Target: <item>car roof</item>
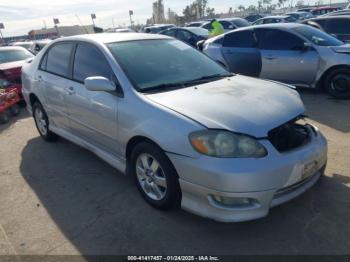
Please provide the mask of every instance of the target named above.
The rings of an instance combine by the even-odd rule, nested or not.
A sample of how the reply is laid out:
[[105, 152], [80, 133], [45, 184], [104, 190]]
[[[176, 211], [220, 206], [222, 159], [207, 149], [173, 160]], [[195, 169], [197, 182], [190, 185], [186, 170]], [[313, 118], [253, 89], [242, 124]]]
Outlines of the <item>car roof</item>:
[[21, 51], [26, 50], [27, 52], [27, 49], [23, 47], [19, 46], [2, 46], [4, 47], [0, 47], [0, 53], [1, 51], [10, 50], [23, 50]]
[[267, 17], [267, 19], [274, 18], [281, 18], [281, 19], [289, 17], [288, 15], [278, 15], [274, 16], [267, 16], [262, 18], [262, 19], [266, 19]]
[[330, 16], [324, 15], [326, 16], [321, 16], [314, 18], [306, 20], [307, 21], [315, 21], [319, 20], [332, 19], [350, 19], [350, 15], [346, 15], [338, 16], [328, 15]]
[[124, 34], [110, 33], [100, 33], [96, 34], [88, 34], [66, 37], [60, 38], [55, 40], [54, 42], [67, 41], [87, 41], [94, 42], [102, 44], [117, 42], [133, 41], [140, 40], [148, 40], [167, 39], [171, 39], [168, 37], [163, 35], [155, 34], [133, 33]]

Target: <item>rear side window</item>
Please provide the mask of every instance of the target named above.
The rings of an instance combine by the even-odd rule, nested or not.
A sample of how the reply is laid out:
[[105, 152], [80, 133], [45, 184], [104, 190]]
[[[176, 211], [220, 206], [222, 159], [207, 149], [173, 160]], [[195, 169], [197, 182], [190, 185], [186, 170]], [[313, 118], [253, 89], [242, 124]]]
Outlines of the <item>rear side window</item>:
[[241, 31], [227, 34], [225, 35], [224, 44], [223, 46], [226, 47], [247, 48], [252, 48], [256, 46], [255, 44], [255, 40], [254, 36], [253, 31], [249, 30], [244, 30], [246, 31]]
[[113, 80], [113, 72], [110, 67], [103, 54], [94, 46], [90, 44], [84, 43], [80, 43], [82, 44], [78, 44], [75, 55], [73, 71], [73, 79], [79, 82], [83, 82], [87, 77], [96, 76], [101, 76], [111, 80]]
[[230, 29], [235, 29], [236, 27], [231, 23], [227, 21], [219, 21], [221, 25], [222, 25], [225, 30]]
[[173, 37], [177, 36], [176, 35], [176, 30], [174, 29], [170, 29], [163, 31], [162, 34]]
[[350, 19], [329, 19], [327, 22], [327, 29], [328, 33], [335, 34], [350, 34]]
[[66, 77], [68, 78], [70, 74], [69, 73], [69, 68], [71, 53], [73, 49], [74, 44], [72, 43], [60, 43], [55, 45], [51, 48], [50, 49], [47, 54], [47, 58], [44, 57], [44, 60], [47, 59], [46, 64], [46, 71], [61, 76]]
[[265, 29], [256, 29], [256, 35], [258, 40], [259, 46], [260, 49], [265, 50], [286, 50], [284, 51], [293, 50], [299, 50], [303, 45], [304, 41], [300, 38], [291, 33], [279, 30]]

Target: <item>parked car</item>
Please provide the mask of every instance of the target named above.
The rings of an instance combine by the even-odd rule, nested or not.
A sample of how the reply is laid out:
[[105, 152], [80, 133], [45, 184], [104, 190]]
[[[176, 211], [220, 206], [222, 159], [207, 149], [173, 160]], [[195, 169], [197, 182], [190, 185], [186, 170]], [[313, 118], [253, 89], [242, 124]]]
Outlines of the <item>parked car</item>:
[[313, 18], [315, 16], [312, 13], [308, 12], [290, 12], [292, 13], [287, 13], [286, 15], [294, 17], [296, 20], [297, 21], [302, 21], [304, 20]]
[[249, 23], [253, 23], [258, 20], [264, 17], [263, 15], [257, 14], [253, 14], [246, 16], [244, 19], [248, 21]]
[[44, 140], [51, 141], [58, 135], [90, 150], [122, 172], [133, 176], [137, 187], [147, 202], [158, 208], [169, 208], [179, 206], [194, 213], [217, 220], [229, 222], [256, 219], [267, 215], [271, 207], [281, 204], [301, 194], [315, 184], [324, 171], [327, 158], [327, 144], [325, 138], [316, 128], [300, 119], [305, 109], [298, 93], [291, 87], [282, 84], [232, 74], [197, 50], [178, 40], [163, 35], [131, 34], [101, 34], [69, 37], [56, 40], [36, 56], [33, 62], [23, 67], [24, 96], [33, 115], [39, 133]]
[[15, 116], [19, 114], [20, 113], [20, 109], [18, 104], [21, 100], [20, 95], [17, 88], [15, 87], [0, 86], [0, 124], [4, 124], [8, 122], [9, 121], [9, 117], [10, 115]]
[[33, 44], [33, 42], [31, 41], [26, 41], [22, 42], [14, 42], [9, 45], [12, 46], [17, 46], [22, 47], [28, 50], [30, 49], [30, 48]]
[[306, 8], [301, 8], [297, 9], [297, 12], [310, 12], [315, 8], [308, 7]]
[[34, 56], [28, 50], [22, 47], [18, 46], [11, 46], [9, 47], [0, 47], [0, 87], [5, 88], [9, 88], [13, 89], [14, 88], [18, 90], [18, 93], [21, 97], [21, 69], [26, 60], [31, 58]]
[[231, 18], [219, 19], [219, 21], [227, 21], [233, 24], [235, 27], [236, 28], [244, 27], [252, 25], [248, 22], [248, 21], [242, 18], [235, 17]]
[[204, 23], [206, 22], [204, 21], [198, 21], [194, 22], [191, 22], [186, 24], [185, 27], [199, 27]]
[[43, 40], [38, 40], [33, 42], [33, 43], [28, 50], [35, 55], [42, 50], [44, 46], [51, 42], [53, 40], [47, 39]]
[[318, 16], [333, 12], [339, 10], [339, 8], [335, 7], [319, 7], [317, 8], [316, 8], [312, 10], [311, 11], [311, 12], [314, 16]]
[[233, 72], [251, 76], [274, 80], [303, 87], [310, 87], [314, 88], [322, 86], [333, 96], [339, 98], [350, 98], [350, 47], [332, 36], [312, 27], [300, 24], [291, 23], [289, 24], [276, 24], [256, 26], [234, 30], [235, 31], [226, 34], [206, 41], [203, 46], [203, 52]]
[[[222, 26], [223, 27], [225, 32], [227, 32], [232, 31], [232, 30], [237, 28], [238, 27], [231, 22], [226, 20], [220, 19], [218, 19], [218, 21]], [[207, 21], [201, 25], [201, 27], [209, 31], [212, 31], [213, 29], [211, 21]]]
[[268, 16], [254, 22], [253, 25], [269, 24], [278, 23], [290, 23], [297, 22], [296, 18], [292, 16]]
[[156, 25], [145, 27], [143, 28], [142, 32], [147, 33], [158, 34], [160, 32], [170, 28], [175, 27], [175, 25], [171, 24], [159, 24], [161, 25]]
[[312, 26], [336, 37], [342, 41], [345, 42], [350, 43], [350, 16], [322, 16], [317, 18], [305, 21], [303, 23], [307, 25]]
[[184, 28], [178, 27], [174, 27], [161, 32], [159, 33], [161, 34], [176, 38], [194, 47], [197, 47], [197, 43], [200, 41], [208, 39], [209, 35], [209, 31], [203, 28], [197, 27], [182, 27]]
[[319, 17], [330, 16], [350, 16], [350, 9], [346, 9], [342, 10], [336, 11], [329, 13], [328, 13], [324, 15], [319, 16]]

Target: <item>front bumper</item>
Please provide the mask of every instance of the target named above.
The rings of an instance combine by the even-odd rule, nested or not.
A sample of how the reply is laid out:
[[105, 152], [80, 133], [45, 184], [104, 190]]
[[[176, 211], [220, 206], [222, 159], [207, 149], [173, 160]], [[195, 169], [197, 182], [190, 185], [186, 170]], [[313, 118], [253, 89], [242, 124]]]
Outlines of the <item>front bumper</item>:
[[[270, 208], [286, 202], [300, 195], [315, 184], [324, 171], [327, 160], [327, 141], [319, 131], [312, 135], [310, 142], [304, 146], [287, 153], [280, 153], [267, 141], [260, 141], [267, 149], [269, 153], [267, 157], [260, 159], [220, 159], [203, 156], [195, 159], [167, 153], [170, 159], [174, 165], [179, 175], [179, 180], [182, 192], [182, 208], [190, 212], [219, 221], [228, 222], [236, 222], [257, 219], [267, 215]], [[250, 204], [240, 205], [224, 205], [216, 200], [215, 196], [228, 198], [252, 200]], [[311, 162], [313, 166], [306, 178], [305, 169]]]

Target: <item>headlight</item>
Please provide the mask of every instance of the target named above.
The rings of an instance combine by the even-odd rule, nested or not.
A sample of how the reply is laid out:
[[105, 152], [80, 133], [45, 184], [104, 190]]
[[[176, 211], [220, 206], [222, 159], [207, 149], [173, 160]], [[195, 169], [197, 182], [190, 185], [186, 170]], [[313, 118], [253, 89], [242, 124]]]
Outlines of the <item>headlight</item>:
[[227, 131], [213, 130], [205, 130], [191, 133], [189, 137], [191, 143], [195, 150], [202, 154], [214, 157], [223, 158], [260, 158], [266, 156], [267, 152], [265, 148], [255, 139], [251, 137], [245, 135], [237, 134]]

